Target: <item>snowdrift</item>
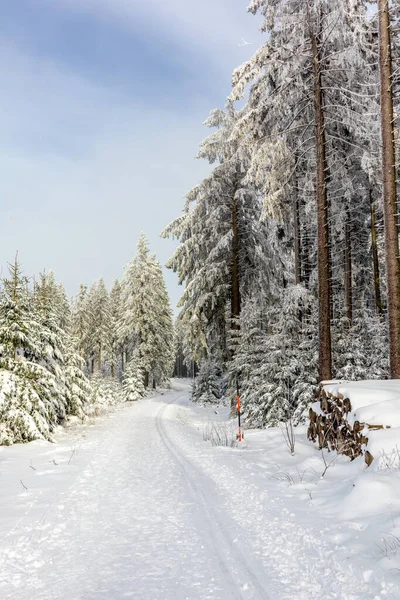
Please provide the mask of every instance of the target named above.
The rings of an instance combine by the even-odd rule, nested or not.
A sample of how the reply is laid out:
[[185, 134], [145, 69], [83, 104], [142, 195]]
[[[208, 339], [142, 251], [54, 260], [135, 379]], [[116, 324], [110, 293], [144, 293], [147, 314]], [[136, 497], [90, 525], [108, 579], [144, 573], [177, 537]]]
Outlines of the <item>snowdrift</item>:
[[319, 401], [313, 404], [309, 412], [308, 438], [314, 442], [318, 441], [319, 447], [334, 450], [353, 459], [363, 454], [368, 466], [375, 460], [376, 467], [400, 467], [400, 380], [373, 380], [355, 382], [343, 381], [330, 381], [322, 382], [319, 391]]

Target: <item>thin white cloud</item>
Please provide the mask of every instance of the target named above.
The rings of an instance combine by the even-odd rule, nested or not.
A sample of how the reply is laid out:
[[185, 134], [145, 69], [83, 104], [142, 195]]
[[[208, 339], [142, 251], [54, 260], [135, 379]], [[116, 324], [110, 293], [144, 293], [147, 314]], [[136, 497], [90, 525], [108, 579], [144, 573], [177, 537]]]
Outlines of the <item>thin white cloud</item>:
[[61, 66], [48, 57], [39, 57], [30, 56], [9, 44], [2, 42], [0, 46], [0, 71], [2, 72], [3, 92], [0, 96], [0, 127], [2, 131], [1, 144], [6, 142], [26, 144], [35, 143], [37, 147], [33, 151], [43, 151], [45, 147], [60, 148], [70, 145], [78, 147], [80, 152], [85, 152], [87, 138], [90, 144], [103, 126], [98, 119], [99, 112], [107, 114], [110, 121], [114, 111], [119, 111], [126, 101], [123, 97], [111, 88], [100, 87], [89, 82], [79, 75]]
[[[103, 275], [109, 283], [121, 274], [122, 267], [133, 255], [141, 230], [147, 231], [151, 245], [165, 264], [174, 246], [158, 237], [165, 225], [179, 214], [182, 208], [184, 193], [206, 173], [208, 166], [192, 158], [202, 135], [200, 114], [196, 113], [185, 117], [156, 108], [140, 106], [107, 90], [92, 85], [46, 60], [24, 56], [11, 48], [3, 47], [3, 60], [8, 62], [8, 70], [3, 71], [3, 82], [7, 93], [0, 96], [0, 193], [2, 218], [0, 222], [0, 255], [3, 261], [12, 259], [17, 248], [29, 274], [52, 267], [60, 279], [65, 282], [69, 293], [75, 292], [80, 281], [90, 282]], [[174, 275], [168, 275], [170, 291], [175, 304], [179, 294]]]
[[[141, 230], [146, 231], [153, 249], [164, 264], [172, 252], [175, 243], [159, 239], [158, 233], [182, 211], [184, 193], [204, 176], [208, 169], [207, 165], [193, 159], [199, 142], [207, 133], [200, 124], [213, 106], [209, 104], [210, 89], [221, 86], [221, 78], [210, 75], [210, 66], [214, 65], [225, 74], [228, 95], [231, 69], [251, 55], [253, 47], [239, 47], [243, 37], [248, 41], [257, 40], [257, 22], [245, 13], [245, 0], [86, 0], [50, 0], [64, 10], [85, 11], [97, 18], [107, 20], [113, 17], [121, 26], [159, 34], [171, 39], [182, 51], [176, 60], [190, 60], [191, 52], [206, 57], [202, 74], [193, 71], [192, 78], [209, 79], [209, 87], [203, 92], [187, 88], [187, 109], [184, 116], [176, 109], [162, 110], [162, 93], [158, 104], [140, 105], [121, 90], [96, 84], [48, 57], [31, 56], [12, 46], [0, 42], [0, 64], [3, 92], [0, 96], [0, 192], [2, 215], [0, 222], [0, 254], [4, 266], [18, 248], [28, 275], [50, 267], [66, 285], [69, 293], [74, 293], [81, 281], [90, 282], [103, 275], [110, 284], [133, 254]], [[175, 275], [167, 275], [173, 304], [179, 296]]]
[[[244, 46], [241, 40], [246, 39], [249, 43], [260, 44], [263, 38], [258, 30], [261, 20], [247, 13], [248, 0], [51, 0], [52, 4], [56, 1], [59, 6], [78, 12], [86, 12], [98, 19], [115, 19], [121, 26], [145, 33], [157, 30], [162, 37], [172, 39], [190, 55], [194, 50], [208, 57], [211, 63], [232, 69], [251, 55], [251, 46]], [[180, 55], [177, 59], [181, 60], [186, 55]]]

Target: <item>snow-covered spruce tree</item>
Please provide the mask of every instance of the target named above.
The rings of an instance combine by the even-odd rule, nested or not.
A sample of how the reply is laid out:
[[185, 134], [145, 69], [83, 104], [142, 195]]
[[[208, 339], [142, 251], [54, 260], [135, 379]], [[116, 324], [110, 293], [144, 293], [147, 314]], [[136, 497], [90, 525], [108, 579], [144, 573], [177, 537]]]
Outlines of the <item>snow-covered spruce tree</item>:
[[79, 353], [84, 360], [87, 361], [88, 349], [89, 327], [89, 320], [90, 318], [88, 302], [88, 293], [87, 286], [81, 283], [79, 292], [76, 297], [73, 298], [71, 310], [72, 312], [72, 333], [75, 339], [77, 340]]
[[107, 370], [106, 362], [110, 355], [111, 347], [112, 323], [111, 319], [109, 295], [102, 278], [91, 286], [86, 300], [84, 306], [87, 316], [86, 356], [88, 363], [91, 376], [95, 373], [102, 374], [103, 367]]
[[90, 379], [91, 395], [88, 404], [85, 409], [87, 414], [90, 416], [97, 416], [103, 414], [108, 411], [113, 407], [124, 401], [124, 398], [122, 386], [119, 381], [115, 379], [96, 372]]
[[14, 263], [8, 265], [9, 269], [9, 278], [3, 278], [2, 283], [1, 310], [0, 315], [0, 344], [2, 356], [12, 357], [16, 359], [18, 355], [23, 356], [28, 353], [32, 356], [40, 356], [40, 349], [38, 343], [38, 323], [34, 318], [32, 298], [29, 288], [29, 282], [27, 277], [23, 275], [22, 268], [17, 256]]
[[144, 370], [142, 366], [138, 350], [135, 351], [124, 373], [123, 388], [124, 397], [125, 401], [135, 401], [145, 396], [146, 390], [144, 383]]
[[279, 303], [267, 305], [259, 298], [249, 299], [245, 304], [242, 316], [238, 349], [235, 355], [233, 367], [237, 375], [245, 420], [256, 426], [271, 426], [292, 417], [296, 424], [302, 419], [312, 399], [318, 379], [317, 366], [317, 347], [315, 331], [315, 298], [301, 285], [293, 285], [286, 288]]
[[335, 371], [337, 378], [348, 380], [379, 379], [384, 379], [388, 377], [390, 372], [389, 367], [388, 346], [387, 329], [381, 317], [368, 310], [356, 310], [351, 323], [347, 319], [343, 319], [340, 327], [336, 327], [334, 340], [336, 349]]
[[204, 361], [194, 382], [192, 392], [192, 398], [195, 402], [204, 403], [216, 402], [220, 401], [223, 395], [222, 392], [222, 375], [221, 370], [217, 363], [211, 359], [209, 359]]
[[151, 385], [155, 387], [171, 377], [174, 358], [174, 334], [171, 309], [161, 267], [155, 256], [150, 254], [146, 237], [142, 233], [137, 248], [137, 254], [126, 267], [124, 279], [122, 283], [123, 309], [123, 320], [121, 328], [121, 337], [129, 363], [136, 350], [138, 363], [143, 371], [143, 382], [146, 389]]
[[260, 222], [261, 200], [254, 190], [243, 183], [248, 165], [248, 155], [231, 136], [238, 115], [231, 105], [227, 111], [214, 110], [206, 122], [207, 126], [219, 128], [200, 145], [199, 156], [217, 164], [210, 176], [187, 194], [184, 215], [178, 218], [165, 229], [163, 236], [179, 238], [180, 244], [167, 266], [178, 273], [179, 283], [185, 283], [185, 289], [179, 304], [182, 308], [179, 319], [185, 333], [183, 344], [186, 356], [200, 364], [208, 358], [215, 360], [222, 367], [232, 357], [231, 339], [237, 329], [241, 309], [242, 299], [250, 289], [267, 291], [271, 265], [267, 229], [264, 223]]
[[57, 383], [55, 403], [59, 421], [70, 414], [83, 419], [85, 415], [85, 409], [92, 393], [89, 382], [84, 373], [84, 361], [78, 352], [78, 344], [71, 334], [71, 309], [63, 286], [55, 281], [54, 273], [41, 273], [34, 285], [33, 297], [35, 313], [39, 326], [39, 339], [41, 354], [38, 362], [48, 370], [54, 377]]
[[78, 354], [70, 330], [71, 325], [69, 304], [63, 287], [57, 283], [53, 273], [42, 273], [36, 280], [31, 291], [26, 277], [22, 275], [21, 268], [17, 260], [10, 267], [10, 277], [4, 280], [0, 305], [0, 443], [21, 442], [43, 437], [49, 439], [55, 426], [69, 415], [74, 415], [84, 419], [88, 400], [91, 395], [91, 388], [82, 370], [82, 360]]
[[63, 416], [63, 408], [57, 397], [58, 388], [56, 379], [45, 367], [33, 361], [40, 359], [42, 353], [40, 324], [35, 318], [32, 295], [29, 290], [27, 278], [23, 276], [21, 266], [16, 258], [14, 264], [9, 265], [9, 278], [3, 279], [0, 308], [0, 444], [27, 441], [39, 438], [49, 438], [59, 418]]
[[182, 323], [178, 318], [174, 323], [175, 337], [175, 355], [176, 357], [174, 371], [174, 377], [181, 378], [186, 378], [194, 376], [195, 364], [189, 359], [190, 352], [185, 352], [184, 344], [185, 334]]
[[[69, 310], [69, 306], [64, 307], [61, 291], [54, 278], [54, 273], [41, 273], [34, 284], [32, 297], [34, 314], [38, 325], [38, 343], [40, 351], [39, 356], [32, 356], [31, 360], [43, 366], [53, 375], [57, 385], [54, 401], [56, 407], [59, 421], [66, 417], [67, 409], [65, 370], [66, 349], [68, 338], [68, 333], [61, 325], [67, 326]], [[64, 318], [63, 311], [67, 312]]]
[[[290, 196], [287, 192], [291, 188], [299, 192], [293, 199], [298, 217], [302, 203], [315, 223], [316, 229], [318, 278], [320, 378], [327, 378], [331, 376], [331, 257], [334, 253], [329, 251], [333, 241], [329, 231], [332, 225], [330, 211], [333, 204], [341, 202], [345, 195], [340, 179], [336, 176], [341, 158], [340, 149], [348, 156], [354, 147], [354, 131], [364, 115], [353, 99], [352, 93], [358, 91], [355, 84], [362, 60], [357, 43], [357, 31], [366, 19], [366, 10], [361, 1], [350, 2], [343, 0], [333, 3], [323, 0], [298, 0], [280, 1], [254, 0], [250, 5], [251, 13], [261, 12], [265, 18], [264, 29], [269, 35], [268, 40], [252, 59], [240, 67], [234, 74], [231, 102], [242, 97], [248, 85], [252, 83], [248, 103], [237, 124], [236, 136], [245, 140], [252, 149], [252, 163], [249, 173], [265, 193], [267, 209], [276, 209], [276, 201], [286, 201]], [[302, 245], [308, 256], [303, 263], [307, 270], [304, 283], [314, 285], [313, 266], [308, 267], [310, 248], [304, 248], [310, 233], [309, 229]], [[313, 211], [307, 209], [312, 199]]]
[[120, 282], [116, 279], [110, 292], [110, 326], [109, 351], [110, 373], [112, 377], [121, 376], [124, 370], [123, 357], [123, 347], [121, 341], [121, 330], [123, 313], [122, 292], [122, 288]]
[[90, 383], [84, 372], [85, 366], [85, 361], [80, 355], [77, 350], [77, 343], [72, 337], [68, 337], [66, 343], [64, 369], [66, 406], [67, 414], [75, 416], [84, 419], [87, 413], [88, 404], [92, 396], [93, 391]]
[[169, 381], [173, 371], [173, 366], [176, 354], [175, 334], [169, 297], [165, 283], [161, 265], [154, 254], [150, 256], [153, 265], [154, 276], [153, 303], [154, 319], [156, 319], [157, 327], [155, 334], [155, 345], [157, 349], [157, 354], [154, 358], [151, 365], [152, 379], [153, 387]]
[[70, 307], [65, 292], [56, 281], [53, 272], [48, 273], [41, 273], [38, 278], [34, 280], [32, 300], [33, 298], [33, 305], [37, 319], [42, 329], [47, 330], [47, 340], [45, 334], [43, 335], [42, 346], [42, 359], [47, 355], [47, 368], [56, 373], [58, 365], [62, 365], [64, 354], [64, 344], [67, 333], [70, 329]]

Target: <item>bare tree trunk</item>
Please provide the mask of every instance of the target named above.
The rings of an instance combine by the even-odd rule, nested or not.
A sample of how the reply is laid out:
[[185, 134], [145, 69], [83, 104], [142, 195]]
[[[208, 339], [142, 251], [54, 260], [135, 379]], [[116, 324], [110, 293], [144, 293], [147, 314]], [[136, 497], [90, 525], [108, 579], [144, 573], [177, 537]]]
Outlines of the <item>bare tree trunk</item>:
[[317, 208], [318, 238], [318, 288], [319, 310], [319, 374], [320, 380], [328, 380], [332, 378], [331, 327], [330, 320], [331, 305], [330, 274], [329, 236], [328, 213], [328, 204], [326, 180], [327, 165], [326, 160], [326, 140], [321, 72], [320, 50], [321, 42], [314, 33], [311, 22], [309, 22], [313, 61], [314, 83], [314, 96], [316, 139], [317, 170], [316, 175], [316, 198]]
[[[240, 327], [239, 320], [241, 308], [240, 283], [239, 266], [239, 251], [240, 247], [239, 234], [238, 211], [237, 201], [233, 198], [232, 207], [232, 233], [233, 237], [232, 248], [231, 287], [232, 285], [231, 296], [231, 329], [232, 333], [239, 330]], [[232, 394], [231, 401], [231, 413], [235, 410], [236, 403], [235, 396]]]
[[239, 270], [239, 236], [238, 213], [237, 201], [235, 199], [232, 204], [232, 232], [233, 236], [232, 251], [232, 278], [231, 283], [232, 287], [231, 302], [231, 307], [232, 329], [238, 329], [239, 327], [238, 320], [240, 315], [241, 305], [240, 289]]
[[307, 229], [303, 231], [302, 246], [302, 255], [303, 275], [304, 273], [303, 280], [304, 284], [307, 289], [310, 289], [311, 278], [312, 272], [312, 267], [310, 253], [311, 243], [310, 245], [309, 233]]
[[346, 316], [349, 325], [351, 326], [353, 322], [353, 299], [352, 276], [352, 260], [351, 237], [351, 233], [350, 216], [348, 210], [346, 212], [345, 235], [345, 294]]
[[400, 378], [400, 276], [398, 226], [398, 212], [396, 194], [395, 150], [394, 141], [393, 118], [392, 68], [391, 47], [391, 37], [388, 0], [378, 0], [379, 36], [380, 95], [381, 103], [382, 157], [383, 192], [384, 209], [387, 287], [390, 351], [390, 369], [392, 378]]
[[295, 194], [294, 207], [294, 242], [295, 264], [295, 280], [296, 284], [302, 284], [302, 271], [301, 248], [300, 219], [300, 204], [298, 195], [297, 182], [296, 180]]
[[382, 315], [383, 311], [381, 291], [380, 278], [380, 271], [378, 254], [377, 241], [376, 216], [375, 207], [374, 201], [372, 195], [372, 191], [371, 187], [369, 191], [371, 218], [371, 240], [373, 263], [373, 273], [374, 283], [375, 301], [376, 311], [378, 315]]

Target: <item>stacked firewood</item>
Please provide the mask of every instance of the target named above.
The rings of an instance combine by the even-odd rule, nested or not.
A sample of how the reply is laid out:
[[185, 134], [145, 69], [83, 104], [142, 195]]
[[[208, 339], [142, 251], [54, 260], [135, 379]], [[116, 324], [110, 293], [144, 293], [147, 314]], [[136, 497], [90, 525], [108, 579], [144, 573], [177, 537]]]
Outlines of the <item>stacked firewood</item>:
[[319, 405], [310, 408], [309, 415], [308, 439], [318, 443], [320, 449], [325, 448], [329, 450], [336, 450], [339, 454], [343, 454], [350, 457], [352, 460], [358, 456], [363, 455], [368, 466], [371, 464], [374, 458], [366, 448], [368, 439], [364, 433], [368, 430], [384, 429], [384, 425], [373, 425], [356, 421], [352, 425], [348, 420], [348, 415], [352, 410], [350, 400], [339, 393], [334, 395], [327, 391], [321, 386], [319, 390]]

